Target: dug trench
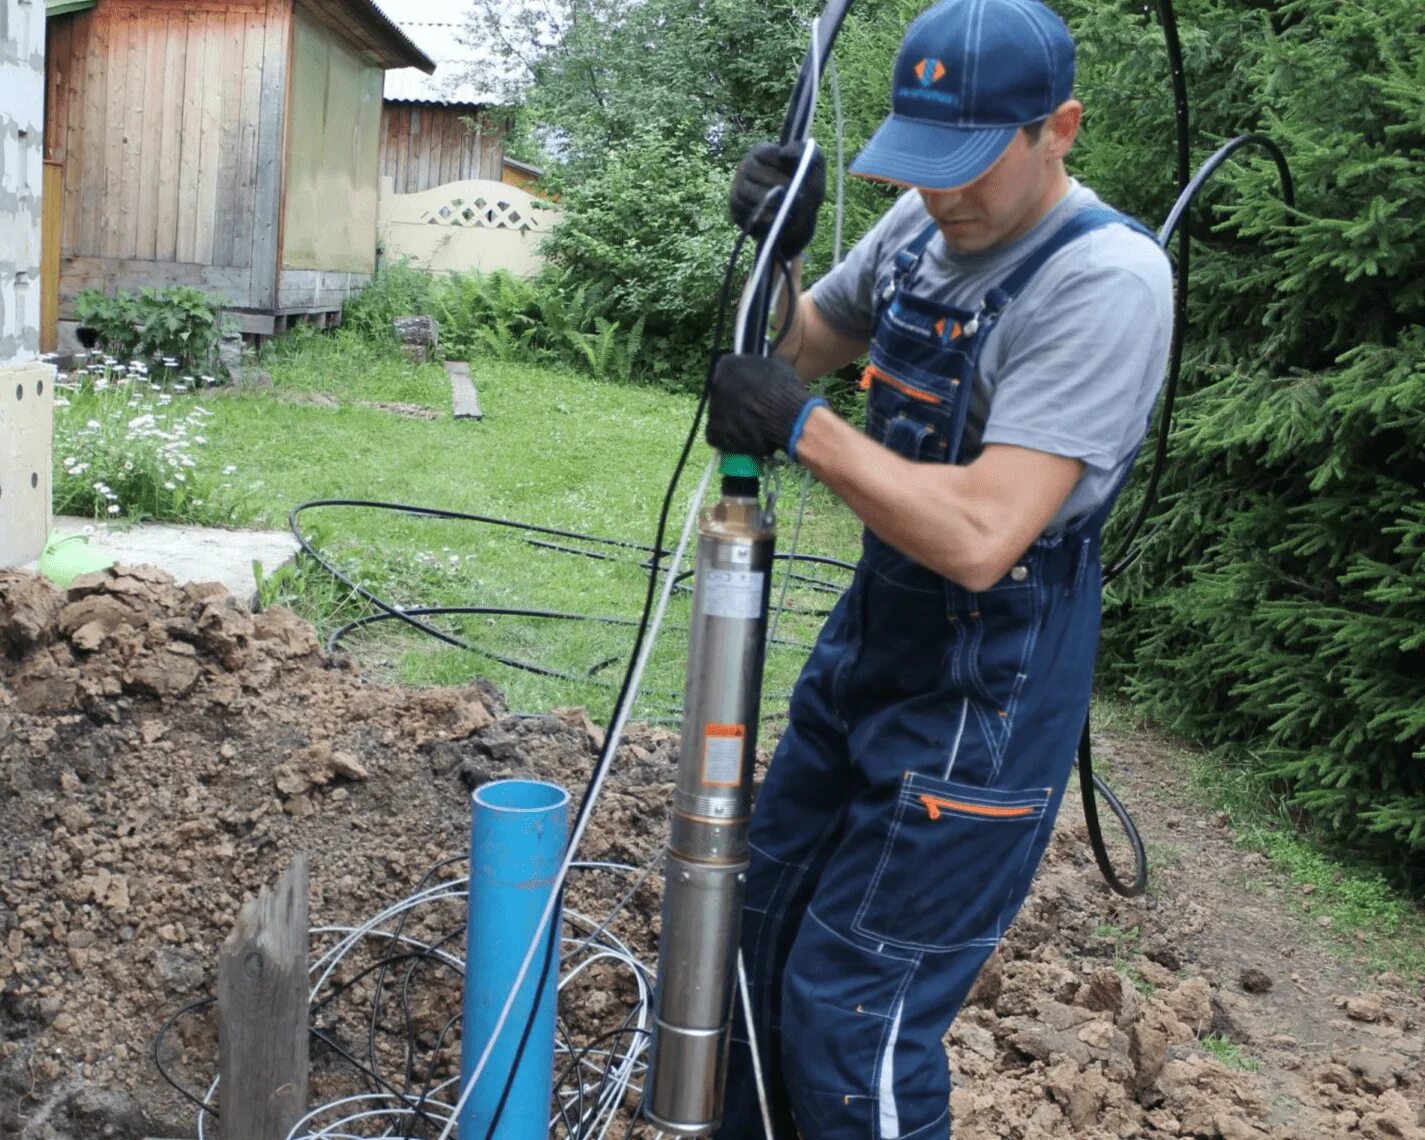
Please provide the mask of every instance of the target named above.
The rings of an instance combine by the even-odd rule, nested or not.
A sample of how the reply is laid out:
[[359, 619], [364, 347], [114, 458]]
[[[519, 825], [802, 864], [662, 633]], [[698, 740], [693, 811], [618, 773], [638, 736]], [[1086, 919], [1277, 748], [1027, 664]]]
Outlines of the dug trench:
[[[155, 1039], [169, 1016], [213, 992], [218, 952], [244, 900], [272, 882], [299, 850], [310, 856], [312, 924], [355, 924], [413, 890], [428, 869], [465, 849], [470, 787], [509, 775], [555, 780], [579, 795], [602, 737], [583, 711], [513, 717], [492, 687], [412, 690], [366, 682], [357, 669], [325, 660], [311, 627], [279, 608], [253, 616], [217, 586], [176, 586], [158, 570], [121, 567], [81, 579], [64, 594], [30, 576], [0, 572], [0, 1134], [21, 1138], [195, 1136], [197, 1113], [156, 1068]], [[1076, 803], [1068, 802], [1032, 895], [950, 1033], [957, 1135], [962, 1140], [1138, 1137], [1425, 1138], [1421, 979], [1373, 973], [1326, 949], [1283, 901], [1290, 889], [1185, 795], [1169, 753], [1133, 737], [1108, 735], [1098, 740], [1153, 849], [1175, 852], [1144, 898], [1116, 898], [1095, 872]], [[581, 853], [584, 859], [651, 868], [664, 838], [677, 741], [667, 730], [634, 726], [627, 735]], [[367, 1043], [362, 1004], [344, 1027], [337, 1002], [320, 1013], [326, 1035], [313, 1038], [313, 1099], [359, 1092], [362, 1084], [335, 1044], [377, 1060], [397, 1042], [435, 1050], [459, 991], [431, 971], [402, 1009], [408, 1024]], [[597, 915], [628, 895], [609, 927], [651, 964], [659, 930], [659, 875], [635, 883], [592, 876], [571, 883], [570, 904]], [[634, 994], [626, 976], [593, 968], [562, 993], [563, 1033], [586, 1041], [622, 1019]], [[216, 1068], [217, 1034], [210, 1004], [179, 1018], [164, 1036], [158, 1058], [174, 1082], [201, 1096]], [[375, 983], [354, 967], [341, 982], [354, 992]], [[449, 1042], [435, 1072], [455, 1072]], [[463, 873], [457, 862], [435, 872], [446, 879]]]

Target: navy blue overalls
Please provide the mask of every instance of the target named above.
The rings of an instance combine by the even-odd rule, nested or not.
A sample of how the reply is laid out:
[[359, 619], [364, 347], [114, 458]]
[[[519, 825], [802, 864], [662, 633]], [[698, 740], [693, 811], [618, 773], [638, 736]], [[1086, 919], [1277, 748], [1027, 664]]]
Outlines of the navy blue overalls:
[[[1000, 582], [974, 593], [917, 564], [867, 531], [852, 586], [835, 605], [793, 693], [788, 722], [755, 808], [742, 940], [777, 1140], [918, 1140], [949, 1135], [949, 1074], [942, 1040], [978, 972], [1020, 907], [1047, 844], [1087, 711], [1100, 619], [1100, 532], [1113, 496], [1092, 514], [1035, 543]], [[897, 257], [893, 294], [879, 307], [870, 350], [867, 434], [905, 457], [926, 462], [957, 462], [978, 356], [998, 315], [1049, 257], [1075, 238], [1108, 223], [1137, 224], [1108, 209], [1090, 208], [1071, 217], [972, 312], [916, 294], [916, 275], [934, 223]], [[732, 1044], [723, 1140], [756, 1140], [763, 1135], [743, 1025]]]

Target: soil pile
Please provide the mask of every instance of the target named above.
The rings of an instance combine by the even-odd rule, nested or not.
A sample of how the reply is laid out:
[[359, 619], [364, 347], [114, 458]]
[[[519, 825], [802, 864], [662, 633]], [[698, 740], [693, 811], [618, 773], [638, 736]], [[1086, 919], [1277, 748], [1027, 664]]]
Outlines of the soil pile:
[[[310, 856], [312, 924], [356, 924], [411, 891], [428, 870], [466, 850], [469, 788], [507, 775], [551, 779], [580, 794], [602, 735], [580, 709], [537, 718], [511, 716], [491, 687], [416, 691], [374, 684], [324, 659], [311, 628], [282, 609], [251, 615], [217, 586], [176, 586], [162, 571], [123, 567], [81, 579], [64, 594], [29, 576], [0, 572], [0, 1134], [27, 1138], [194, 1136], [196, 1111], [160, 1077], [151, 1054], [167, 1017], [213, 990], [218, 951], [243, 901], [274, 880], [298, 850]], [[1245, 860], [1215, 828], [1158, 803], [1144, 829], [1179, 835], [1180, 862], [1148, 899], [1116, 900], [1097, 879], [1073, 803], [1068, 805], [1031, 899], [951, 1033], [957, 1137], [963, 1140], [1133, 1137], [1420, 1138], [1424, 1100], [1419, 982], [1384, 974], [1363, 988], [1349, 970], [1301, 943], [1299, 923], [1265, 901], [1227, 888]], [[631, 729], [580, 856], [648, 869], [663, 844], [677, 739], [664, 729]], [[659, 875], [642, 878], [591, 875], [571, 885], [569, 906], [596, 917], [623, 903], [609, 928], [651, 965], [657, 941]], [[564, 1032], [581, 1042], [620, 1024], [634, 994], [626, 976], [596, 966], [563, 993]], [[160, 1057], [175, 1080], [201, 1095], [217, 1062], [211, 1011], [196, 1010], [165, 1035]], [[436, 1055], [457, 991], [449, 979], [423, 988], [398, 1032]], [[312, 1064], [318, 1097], [352, 1090], [341, 1052], [367, 1048], [326, 1014]], [[432, 941], [459, 924], [455, 909], [411, 928]], [[355, 963], [341, 985], [366, 985]], [[447, 863], [436, 879], [464, 873]]]

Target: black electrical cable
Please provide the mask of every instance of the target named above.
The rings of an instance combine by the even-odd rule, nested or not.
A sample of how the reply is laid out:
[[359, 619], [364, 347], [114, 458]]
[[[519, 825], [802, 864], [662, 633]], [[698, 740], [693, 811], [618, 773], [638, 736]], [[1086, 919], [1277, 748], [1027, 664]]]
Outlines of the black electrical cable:
[[[1134, 897], [1146, 891], [1148, 876], [1146, 853], [1135, 823], [1103, 779], [1093, 772], [1089, 719], [1086, 714], [1076, 755], [1086, 827], [1097, 864], [1112, 890], [1125, 897]], [[1123, 550], [1128, 550], [1150, 508], [1165, 456], [1183, 349], [1190, 242], [1188, 227], [1184, 224], [1180, 236], [1168, 370], [1154, 456], [1149, 475], [1149, 490], [1122, 543]], [[1170, 65], [1174, 110], [1176, 153], [1176, 182], [1180, 192], [1188, 185], [1190, 164], [1190, 121], [1185, 71], [1175, 14], [1170, 0], [1155, 0]], [[1095, 792], [1103, 795], [1110, 803], [1134, 851], [1134, 877], [1125, 882], [1118, 874], [1107, 851], [1097, 810]], [[1115, 576], [1114, 563], [1121, 558], [1112, 560], [1102, 579], [1106, 583]]]
[[[556, 923], [551, 922], [546, 943], [544, 958], [539, 978], [531, 992], [531, 1007], [510, 1065], [510, 1069], [485, 1134], [485, 1140], [492, 1140], [508, 1101], [520, 1063], [537, 1019], [536, 1015], [540, 1004], [540, 996], [549, 976], [550, 969], [557, 958], [555, 948], [560, 940], [560, 931]], [[559, 906], [553, 913], [559, 914]]]
[[[386, 968], [384, 958], [375, 980], [370, 1023], [368, 1058], [373, 1071], [379, 1071], [376, 1053], [376, 1037], [380, 1016], [381, 1000], [386, 974]], [[430, 880], [439, 870], [462, 860], [461, 856], [453, 856], [434, 864], [426, 870], [418, 881], [413, 893], [419, 895]], [[398, 949], [410, 911], [403, 911], [392, 934], [392, 945]], [[438, 944], [411, 956], [423, 959], [442, 944]], [[409, 1017], [406, 1022], [409, 1028]]]
[[440, 1051], [447, 1035], [453, 1027], [463, 1021], [463, 1010], [457, 1010], [442, 1026], [429, 1060], [427, 1067], [426, 1078], [419, 1097], [416, 1102], [416, 1110], [423, 1113], [424, 1108], [435, 1086], [436, 1067], [439, 1061]]
[[[403, 1086], [399, 1089], [381, 1075], [376, 1060], [377, 1025], [374, 1020], [369, 1027], [368, 1044], [368, 1063], [364, 1063], [315, 1026], [311, 1033], [367, 1077], [373, 1090], [383, 1089], [398, 1097], [404, 1105], [411, 1101], [411, 1083], [413, 1060], [419, 1045], [415, 1038], [409, 1011], [403, 996], [403, 1013], [405, 1018], [407, 1059]], [[402, 962], [408, 963], [408, 973], [422, 963], [432, 961], [460, 975], [460, 969], [456, 964], [434, 953], [442, 946], [459, 938], [464, 928], [459, 928], [445, 935], [436, 942], [419, 950], [403, 951], [386, 955], [364, 968], [334, 992], [311, 1005], [310, 1012], [315, 1014], [343, 995], [364, 978], [374, 973], [378, 974], [377, 991], [373, 1000], [373, 1014], [379, 1006], [381, 980], [386, 969]], [[427, 1094], [423, 1092], [414, 1109], [416, 1117], [434, 1125], [439, 1124], [423, 1110]], [[437, 1042], [435, 1053], [437, 1057], [448, 1025]], [[454, 860], [444, 860], [438, 867]]]
[[[593, 671], [571, 672], [496, 653], [418, 620], [425, 617], [450, 616], [491, 616], [546, 620], [583, 621], [616, 626], [636, 626], [634, 619], [608, 615], [595, 615], [513, 607], [479, 606], [444, 606], [399, 608], [357, 583], [317, 550], [295, 522], [305, 511], [326, 507], [355, 507], [459, 521], [467, 521], [560, 536], [651, 554], [653, 548], [633, 542], [530, 524], [497, 517], [386, 501], [333, 499], [304, 501], [289, 513], [289, 524], [302, 552], [356, 595], [372, 603], [380, 612], [363, 616], [343, 624], [329, 635], [326, 648], [329, 656], [334, 655], [341, 640], [354, 631], [388, 620], [399, 620], [446, 643], [508, 667], [556, 680], [595, 685], [599, 688], [614, 688], [612, 684], [591, 679]], [[850, 572], [852, 564], [825, 556], [797, 555], [796, 560]], [[828, 580], [797, 573], [793, 576], [815, 590], [839, 593], [839, 588]], [[537, 542], [541, 545], [589, 557], [628, 562], [616, 556]], [[659, 692], [650, 694], [676, 703], [681, 693]], [[653, 565], [646, 558], [638, 563], [646, 571]], [[692, 576], [690, 571], [680, 574], [680, 580]]]
[[[693, 445], [697, 438], [708, 399], [713, 371], [720, 356], [735, 270], [746, 242], [746, 235], [739, 233], [728, 260], [720, 292], [709, 360], [703, 387], [693, 420], [666, 490], [659, 514], [643, 607], [625, 675], [610, 721], [611, 726], [630, 697], [638, 660], [647, 631], [657, 590], [658, 572], [673, 501]], [[594, 792], [612, 761], [614, 737], [611, 731], [606, 738], [576, 812], [572, 833], [577, 835], [592, 808]], [[536, 1002], [532, 1007], [503, 1088], [495, 1118], [485, 1134], [485, 1140], [490, 1140], [500, 1113], [512, 1087], [519, 1061], [535, 1019]], [[547, 978], [552, 954], [547, 953], [541, 975], [533, 992], [538, 993]], [[839, 0], [842, 15], [850, 0]]]
[[[564, 620], [591, 620], [623, 625], [636, 624], [638, 630], [615, 708], [615, 717], [628, 695], [633, 671], [646, 634], [662, 556], [668, 552], [662, 547], [672, 501], [698, 431], [707, 401], [707, 382], [663, 502], [654, 547], [484, 516], [357, 500], [318, 500], [299, 505], [288, 518], [303, 550], [358, 595], [383, 612], [345, 624], [330, 640], [332, 649], [344, 633], [380, 620], [399, 619], [449, 644], [477, 652], [502, 663], [563, 679], [587, 679], [485, 652], [414, 618], [447, 614], [493, 614]], [[336, 570], [311, 547], [296, 523], [301, 511], [320, 506], [377, 507], [432, 517], [455, 518], [513, 527], [574, 540], [652, 552], [646, 565], [649, 583], [639, 621], [551, 612], [484, 607], [432, 607], [402, 611], [389, 605]], [[1178, 134], [1178, 178], [1185, 190], [1159, 237], [1164, 246], [1175, 231], [1179, 239], [1178, 284], [1169, 374], [1148, 490], [1123, 542], [1123, 553], [1110, 564], [1104, 579], [1110, 580], [1137, 556], [1129, 550], [1150, 510], [1162, 470], [1181, 360], [1190, 237], [1186, 220], [1186, 207], [1211, 174], [1237, 149], [1254, 142], [1268, 149], [1277, 163], [1290, 201], [1290, 176], [1279, 148], [1263, 136], [1244, 136], [1224, 146], [1191, 183], [1187, 185], [1188, 151], [1187, 95], [1176, 25], [1169, 0], [1157, 0], [1171, 61]], [[1080, 775], [1084, 791], [1085, 813], [1096, 858], [1111, 887], [1123, 895], [1139, 894], [1146, 887], [1147, 867], [1141, 839], [1128, 813], [1102, 780], [1092, 772], [1087, 721], [1081, 734]], [[1093, 791], [1104, 796], [1134, 848], [1135, 878], [1126, 883], [1117, 876], [1104, 847]], [[784, 141], [807, 124], [793, 128], [797, 117], [809, 115], [809, 52], [784, 127]], [[721, 344], [733, 271], [740, 257], [744, 239], [740, 236], [728, 263], [720, 298], [714, 346]], [[526, 1023], [487, 1138], [493, 1133], [511, 1091], [514, 1075], [534, 1023], [533, 1012]], [[581, 821], [592, 807], [591, 793], [611, 759], [607, 741], [581, 800], [576, 819]], [[850, 0], [840, 0], [832, 5], [834, 20], [818, 30], [822, 59], [828, 50]], [[764, 326], [770, 302], [770, 281], [761, 281], [753, 298]], [[555, 934], [552, 930], [536, 992], [544, 986], [554, 957]], [[534, 544], [605, 560], [618, 556], [530, 540]], [[780, 257], [775, 261], [791, 296], [792, 285], [790, 268]], [[808, 562], [820, 561], [848, 568], [835, 560], [801, 556]], [[815, 588], [835, 589], [831, 584], [811, 578]], [[625, 1135], [631, 1135], [638, 1119], [635, 1114]], [[709, 379], [717, 358], [716, 347], [709, 365]], [[441, 1042], [454, 1019], [441, 1031]]]
[[[721, 288], [710, 357], [702, 391], [692, 422], [665, 492], [656, 527], [647, 587], [634, 644], [610, 721], [611, 728], [631, 696], [639, 657], [652, 615], [666, 533], [677, 488], [698, 435], [707, 403], [712, 373], [719, 355], [729, 305], [734, 274], [746, 241], [746, 235], [739, 234], [727, 263]], [[576, 811], [571, 834], [578, 835], [593, 807], [595, 791], [613, 760], [614, 733], [608, 732]], [[506, 1078], [499, 1102], [501, 1111], [511, 1089], [521, 1056], [534, 1022], [538, 1004], [534, 1002], [522, 1032], [520, 1042]], [[537, 994], [545, 984], [553, 955], [548, 952], [540, 976], [532, 992]], [[485, 1140], [491, 1140], [499, 1111], [485, 1134]]]
[[185, 1005], [170, 1016], [161, 1027], [155, 1037], [153, 1049], [153, 1058], [155, 1066], [161, 1077], [186, 1100], [199, 1108], [200, 1113], [207, 1112], [216, 1119], [220, 1115], [218, 1109], [183, 1087], [168, 1073], [163, 1064], [161, 1056], [162, 1044], [166, 1034], [181, 1016], [216, 1002], [216, 997], [205, 997]]
[[[568, 1106], [559, 1094], [570, 1071], [567, 1066], [562, 1072], [556, 1076], [553, 1085], [559, 1108], [560, 1121], [564, 1126], [566, 1137], [573, 1138], [574, 1129], [570, 1122]], [[578, 1053], [569, 1030], [563, 1019], [556, 1014], [556, 1034], [567, 1055], [577, 1059]], [[576, 1086], [576, 1119], [582, 1120], [584, 1113], [584, 1091], [583, 1082], [579, 1081]]]
[[[651, 1035], [649, 1031], [641, 1028], [628, 1025], [630, 1018], [626, 1018], [623, 1026], [618, 1029], [602, 1035], [589, 1043], [582, 1052], [586, 1054], [598, 1044], [605, 1040], [617, 1040], [624, 1036]], [[602, 1098], [610, 1077], [611, 1066], [605, 1066], [600, 1074], [600, 1080], [593, 1093], [593, 1101], [597, 1105]]]
[[[365, 977], [394, 965], [416, 959], [430, 958], [434, 946], [428, 949], [407, 951], [388, 955], [370, 964], [319, 1001], [312, 1003], [308, 1012], [317, 1013], [347, 994], [349, 990]], [[452, 970], [456, 968], [453, 964], [442, 959], [437, 960]], [[447, 936], [435, 945], [441, 945], [451, 937]]]
[[[1157, 493], [1165, 466], [1185, 342], [1191, 242], [1188, 208], [1211, 177], [1236, 151], [1253, 144], [1267, 150], [1277, 168], [1287, 208], [1295, 208], [1294, 187], [1285, 155], [1274, 141], [1261, 134], [1240, 135], [1218, 149], [1191, 179], [1188, 99], [1181, 45], [1171, 0], [1155, 0], [1170, 62], [1175, 111], [1178, 196], [1157, 236], [1159, 246], [1166, 250], [1175, 234], [1178, 238], [1173, 323], [1168, 366], [1153, 454], [1143, 495], [1113, 557], [1108, 560], [1102, 577], [1105, 585], [1116, 578], [1140, 556], [1156, 528], [1139, 544], [1137, 536], [1156, 503]], [[1087, 831], [1096, 862], [1111, 889], [1127, 898], [1143, 894], [1148, 884], [1148, 866], [1144, 844], [1130, 815], [1102, 778], [1093, 771], [1090, 723], [1086, 716], [1077, 752], [1081, 792]], [[1134, 874], [1126, 881], [1119, 876], [1105, 845], [1095, 797], [1102, 796], [1118, 820], [1133, 851]]]
[[781, 347], [789, 334], [794, 320], [794, 312], [792, 307], [796, 299], [796, 291], [794, 277], [790, 264], [786, 258], [778, 255], [776, 259], [777, 267], [783, 283], [783, 294], [787, 301], [787, 311], [775, 338], [768, 351], [768, 355], [775, 355]]
[[[373, 1082], [374, 1086], [381, 1088], [394, 1097], [400, 1098], [401, 1094], [399, 1090], [372, 1071], [356, 1056], [321, 1030], [313, 1028], [309, 1030], [311, 1036], [340, 1056]], [[441, 1122], [427, 1114], [419, 1104], [410, 1111], [422, 1121], [434, 1127], [439, 1127]], [[410, 1137], [409, 1128], [405, 1136]]]
[[1104, 577], [1106, 583], [1115, 579], [1137, 558], [1146, 542], [1135, 547], [1135, 540], [1156, 503], [1157, 490], [1164, 469], [1182, 361], [1184, 334], [1187, 324], [1189, 221], [1188, 208], [1212, 176], [1238, 150], [1255, 145], [1267, 151], [1278, 169], [1283, 198], [1289, 209], [1295, 206], [1294, 185], [1286, 158], [1279, 146], [1267, 136], [1253, 133], [1236, 137], [1219, 148], [1184, 186], [1157, 235], [1158, 244], [1166, 251], [1175, 233], [1178, 238], [1177, 273], [1178, 286], [1175, 292], [1173, 340], [1153, 458], [1143, 496], [1114, 556], [1107, 561]]
[[[422, 963], [435, 958], [439, 963], [457, 972], [462, 979], [465, 975], [463, 969], [457, 970], [451, 963], [436, 957], [435, 951], [446, 944], [460, 939], [465, 932], [463, 924], [445, 935], [422, 953], [413, 957], [406, 969], [401, 988], [401, 1005], [403, 1024], [406, 1034], [406, 1050], [407, 1060], [403, 1082], [403, 1094], [409, 1093], [411, 1081], [414, 1073], [414, 1060], [419, 1048], [410, 1002], [410, 985], [416, 971]], [[442, 1038], [437, 1040], [432, 1060], [438, 1055]]]
[[[804, 142], [809, 134], [815, 103], [815, 96], [821, 80], [821, 69], [828, 57], [852, 0], [829, 0], [813, 26], [813, 40], [804, 57], [784, 116], [780, 136], [781, 143]], [[768, 276], [751, 283], [747, 327], [755, 338], [760, 352], [771, 309], [772, 279]], [[753, 351], [752, 345], [738, 344], [737, 351]]]

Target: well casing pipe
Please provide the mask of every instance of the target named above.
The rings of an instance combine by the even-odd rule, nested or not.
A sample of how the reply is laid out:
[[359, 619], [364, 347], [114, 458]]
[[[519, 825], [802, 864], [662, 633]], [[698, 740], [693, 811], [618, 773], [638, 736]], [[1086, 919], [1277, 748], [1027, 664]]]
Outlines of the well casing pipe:
[[720, 1124], [748, 854], [747, 838], [767, 625], [767, 606], [775, 533], [771, 518], [760, 506], [755, 478], [725, 478], [722, 498], [702, 517], [699, 534], [679, 764], [665, 868], [665, 886], [650, 1068], [643, 1114], [661, 1131], [684, 1136], [707, 1135]]
[[[462, 1027], [462, 1087], [467, 1085], [495, 1026], [532, 942], [540, 939], [529, 971], [481, 1074], [459, 1117], [460, 1137], [477, 1140], [546, 1140], [552, 1091], [561, 909], [555, 906], [546, 925], [540, 925], [557, 880], [567, 839], [569, 796], [562, 787], [537, 781], [503, 780], [483, 785], [472, 794], [470, 869], [466, 936], [466, 967]], [[530, 1032], [518, 1060], [516, 1054], [527, 1024]], [[498, 1109], [498, 1125], [489, 1131]]]

